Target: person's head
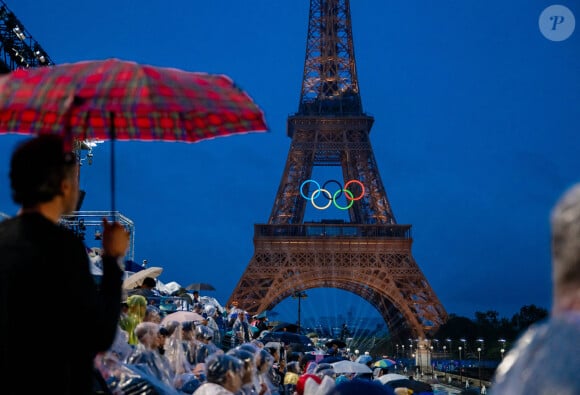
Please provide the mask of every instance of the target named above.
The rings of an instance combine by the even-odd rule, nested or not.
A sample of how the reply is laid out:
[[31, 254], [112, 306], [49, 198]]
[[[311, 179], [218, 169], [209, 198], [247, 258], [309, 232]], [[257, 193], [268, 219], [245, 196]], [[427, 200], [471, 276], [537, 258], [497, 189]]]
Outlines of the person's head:
[[244, 384], [252, 382], [255, 371], [254, 353], [239, 347], [237, 347], [227, 351], [226, 355], [231, 355], [239, 359], [243, 362], [243, 372], [242, 376]]
[[553, 266], [552, 270], [553, 290], [553, 314], [572, 309], [580, 311], [580, 182], [565, 192], [555, 206], [551, 214]]
[[195, 338], [205, 343], [207, 343], [213, 339], [213, 337], [214, 333], [212, 329], [205, 325], [197, 325], [195, 328]]
[[224, 354], [223, 352], [219, 352], [209, 355], [205, 361], [206, 367], [206, 374], [208, 382], [220, 385], [233, 393], [237, 393], [241, 389], [242, 383], [242, 378], [243, 362], [238, 358], [231, 355]]
[[316, 366], [314, 372], [317, 376], [322, 377], [326, 375], [335, 378], [336, 374], [333, 367], [330, 363], [321, 363]]
[[141, 320], [144, 318], [146, 312], [147, 304], [147, 299], [140, 295], [132, 295], [128, 297], [126, 302], [128, 306], [128, 314], [136, 316]]
[[56, 135], [41, 135], [25, 141], [18, 145], [12, 155], [10, 166], [10, 178], [13, 201], [25, 208], [33, 208], [40, 204], [50, 202], [57, 198], [61, 199], [61, 210], [63, 214], [76, 210], [79, 197], [78, 170], [79, 171], [77, 158], [74, 152], [66, 152], [63, 138]]
[[208, 304], [206, 305], [205, 305], [203, 309], [205, 313], [206, 313], [208, 317], [214, 317], [216, 314], [217, 310], [215, 306]]
[[299, 374], [301, 373], [301, 370], [300, 365], [298, 361], [291, 361], [287, 363], [287, 371], [292, 373]]
[[274, 358], [270, 352], [263, 348], [256, 352], [255, 357], [256, 366], [258, 374], [263, 374], [269, 371], [269, 369], [273, 366], [274, 362]]
[[159, 331], [160, 327], [159, 324], [152, 322], [141, 322], [135, 327], [134, 331], [139, 343], [143, 345], [146, 349], [153, 349], [159, 347], [161, 340], [159, 336]]
[[147, 305], [146, 308], [145, 314], [143, 318], [143, 321], [149, 321], [157, 323], [161, 323], [161, 314], [159, 308], [153, 305]]
[[182, 323], [181, 324], [181, 338], [184, 340], [193, 340], [194, 338], [195, 325], [193, 321], [186, 321]]
[[153, 278], [149, 277], [145, 277], [143, 280], [141, 287], [144, 288], [148, 289], [152, 289], [156, 287], [156, 280]]

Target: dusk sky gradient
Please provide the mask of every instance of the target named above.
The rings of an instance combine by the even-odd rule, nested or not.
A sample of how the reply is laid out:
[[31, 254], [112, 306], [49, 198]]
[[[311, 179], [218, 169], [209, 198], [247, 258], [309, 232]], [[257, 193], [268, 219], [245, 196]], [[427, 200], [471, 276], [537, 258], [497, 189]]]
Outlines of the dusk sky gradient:
[[[579, 2], [527, 0], [453, 1], [351, 0], [351, 10], [355, 53], [363, 110], [376, 119], [370, 135], [380, 174], [398, 224], [412, 224], [413, 255], [447, 312], [472, 318], [475, 311], [495, 310], [508, 319], [523, 306], [531, 304], [550, 309], [551, 299], [549, 212], [560, 195], [580, 178], [580, 45], [578, 28], [564, 41], [551, 41], [540, 32], [539, 16], [549, 5], [560, 4], [580, 16]], [[206, 293], [225, 303], [253, 255], [253, 224], [268, 222], [291, 141], [286, 135], [286, 118], [298, 110], [305, 54], [309, 0], [186, 1], [134, 0], [71, 1], [5, 0], [6, 4], [56, 64], [111, 58], [194, 71], [227, 74], [251, 96], [264, 111], [270, 132], [225, 137], [193, 144], [184, 143], [116, 142], [116, 208], [135, 222], [135, 261], [165, 268], [159, 280], [186, 285], [193, 282], [211, 282], [218, 290]], [[110, 142], [95, 147], [93, 164], [81, 166], [81, 186], [87, 193], [82, 210], [110, 210]], [[305, 315], [343, 312], [351, 307], [372, 312], [368, 303], [341, 290], [315, 290], [301, 303]], [[18, 210], [9, 197], [8, 164], [12, 148], [25, 136], [0, 135], [0, 211], [12, 215]], [[290, 299], [274, 310], [295, 314], [296, 301]]]

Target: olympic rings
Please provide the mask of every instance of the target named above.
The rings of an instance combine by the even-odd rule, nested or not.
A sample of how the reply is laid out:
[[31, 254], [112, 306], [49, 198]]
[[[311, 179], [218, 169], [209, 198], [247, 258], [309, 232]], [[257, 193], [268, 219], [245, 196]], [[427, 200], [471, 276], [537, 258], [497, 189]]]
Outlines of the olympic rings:
[[[350, 180], [342, 186], [337, 180], [327, 180], [322, 186], [315, 180], [310, 179], [303, 182], [300, 187], [300, 193], [303, 198], [310, 201], [313, 206], [314, 207], [319, 210], [324, 210], [330, 207], [333, 203], [335, 207], [341, 210], [347, 210], [352, 207], [354, 201], [359, 200], [364, 196], [365, 190], [364, 186], [360, 180]], [[304, 193], [304, 186], [308, 183], [312, 183], [316, 186], [316, 190], [313, 191], [310, 197], [306, 196]], [[360, 186], [361, 190], [360, 194], [355, 198], [354, 195], [348, 188], [351, 184], [357, 184]], [[337, 199], [341, 196], [344, 191], [345, 197], [349, 202], [346, 206], [342, 206], [337, 203]], [[333, 195], [326, 187], [329, 183], [335, 183], [339, 188]], [[329, 201], [324, 205], [319, 205], [314, 201], [320, 196], [324, 197]]]

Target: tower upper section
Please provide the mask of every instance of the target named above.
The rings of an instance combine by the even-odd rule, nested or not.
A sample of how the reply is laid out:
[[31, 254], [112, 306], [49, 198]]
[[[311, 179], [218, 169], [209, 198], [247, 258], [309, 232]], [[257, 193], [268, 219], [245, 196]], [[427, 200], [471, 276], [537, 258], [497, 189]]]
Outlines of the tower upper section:
[[363, 115], [362, 105], [357, 78], [351, 23], [349, 0], [311, 0], [306, 52], [300, 102], [298, 115], [312, 116], [323, 115], [341, 116], [348, 115]]

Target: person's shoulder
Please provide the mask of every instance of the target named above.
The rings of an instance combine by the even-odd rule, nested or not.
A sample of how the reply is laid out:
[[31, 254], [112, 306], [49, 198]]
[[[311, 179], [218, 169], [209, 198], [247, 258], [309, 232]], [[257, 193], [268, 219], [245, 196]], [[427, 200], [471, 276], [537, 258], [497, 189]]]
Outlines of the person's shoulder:
[[577, 378], [577, 367], [580, 362], [577, 350], [580, 349], [580, 326], [576, 323], [561, 317], [551, 317], [546, 320], [535, 324], [528, 328], [519, 338], [514, 347], [506, 356], [498, 367], [489, 392], [494, 394], [521, 393], [551, 393], [550, 388], [563, 388], [570, 389], [572, 393], [580, 393], [580, 382]]

